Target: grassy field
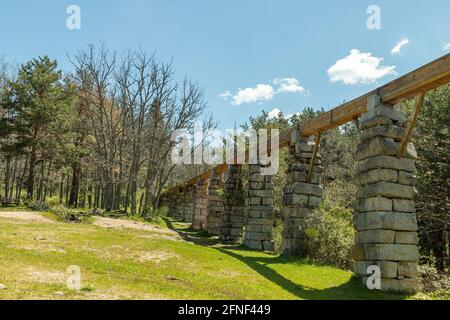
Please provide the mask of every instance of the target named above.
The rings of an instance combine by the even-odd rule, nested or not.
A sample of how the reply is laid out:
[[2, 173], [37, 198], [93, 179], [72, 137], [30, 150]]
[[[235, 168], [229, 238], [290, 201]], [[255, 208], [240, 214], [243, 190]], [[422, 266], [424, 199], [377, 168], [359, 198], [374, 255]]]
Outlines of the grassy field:
[[[8, 287], [0, 292], [0, 299], [405, 299], [403, 296], [378, 292], [371, 292], [360, 285], [359, 280], [353, 277], [352, 273], [328, 266], [319, 266], [300, 260], [251, 251], [240, 247], [219, 245], [215, 240], [188, 229], [186, 225], [167, 220], [165, 225], [139, 230], [120, 226], [108, 227], [96, 225], [92, 222], [85, 224], [69, 224], [52, 221], [34, 221], [0, 217], [0, 283]], [[82, 289], [78, 292], [66, 288], [67, 267], [74, 264], [81, 268]]]

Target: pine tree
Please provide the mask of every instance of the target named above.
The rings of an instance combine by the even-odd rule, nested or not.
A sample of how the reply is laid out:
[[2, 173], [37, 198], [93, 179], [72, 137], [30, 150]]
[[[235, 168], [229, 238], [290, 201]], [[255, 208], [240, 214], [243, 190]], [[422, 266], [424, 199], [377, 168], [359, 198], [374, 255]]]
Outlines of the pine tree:
[[12, 116], [14, 125], [13, 127], [16, 137], [16, 143], [23, 148], [28, 148], [30, 157], [27, 181], [27, 198], [32, 200], [34, 192], [35, 169], [38, 161], [38, 154], [42, 155], [45, 149], [49, 149], [49, 144], [57, 143], [61, 136], [59, 133], [64, 125], [64, 120], [70, 112], [68, 114], [68, 108], [72, 99], [71, 92], [67, 88], [62, 80], [62, 72], [57, 70], [57, 62], [51, 60], [46, 56], [34, 59], [20, 67], [16, 80], [9, 83], [6, 94], [5, 107]]

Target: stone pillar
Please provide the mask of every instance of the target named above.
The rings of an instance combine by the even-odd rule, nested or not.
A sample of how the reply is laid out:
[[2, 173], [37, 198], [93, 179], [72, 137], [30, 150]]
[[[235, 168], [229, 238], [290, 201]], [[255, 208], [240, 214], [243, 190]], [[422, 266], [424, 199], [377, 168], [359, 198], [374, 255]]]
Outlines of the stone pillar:
[[222, 224], [224, 208], [224, 202], [222, 194], [220, 194], [219, 190], [221, 183], [220, 177], [218, 177], [213, 173], [211, 177], [209, 185], [208, 204], [207, 228], [207, 232], [212, 235], [220, 236], [220, 232]]
[[173, 218], [175, 217], [175, 214], [177, 206], [176, 194], [175, 193], [171, 193], [173, 194], [168, 195], [168, 200], [169, 216]]
[[245, 222], [245, 201], [243, 193], [243, 189], [241, 173], [241, 165], [230, 165], [227, 174], [227, 178], [224, 187], [224, 212], [220, 238], [222, 240], [237, 243], [242, 240], [243, 227]]
[[208, 196], [208, 185], [207, 181], [199, 180], [196, 185], [194, 193], [194, 215], [193, 219], [192, 226], [195, 230], [206, 230], [207, 221], [207, 217], [208, 211], [207, 212]]
[[185, 217], [186, 207], [186, 188], [183, 188], [180, 195], [181, 199], [181, 204], [178, 215], [178, 219], [182, 221], [184, 221]]
[[375, 95], [368, 98], [368, 112], [361, 117], [361, 140], [358, 146], [356, 156], [357, 164], [355, 182], [359, 189], [357, 196], [356, 208], [353, 220], [357, 233], [352, 253], [355, 260], [354, 271], [363, 277], [363, 283], [366, 285], [367, 267], [371, 265], [379, 265], [381, 273], [381, 289], [406, 293], [414, 293], [418, 291], [418, 273], [417, 266], [419, 257], [418, 248], [418, 227], [415, 213], [416, 177], [415, 159], [417, 155], [413, 145], [409, 144], [403, 158], [396, 157], [399, 144], [405, 133], [405, 119], [404, 114], [399, 108], [386, 105], [380, 102], [380, 97]]
[[194, 210], [194, 191], [192, 187], [187, 187], [185, 192], [185, 196], [184, 215], [184, 222], [191, 223], [193, 222]]
[[244, 245], [256, 250], [273, 251], [274, 249], [274, 243], [272, 240], [272, 229], [274, 225], [274, 207], [273, 209], [274, 197], [272, 180], [272, 176], [265, 175], [261, 175], [261, 170], [263, 167], [259, 165], [249, 165], [248, 180], [248, 194], [246, 206], [246, 211], [247, 221], [245, 226], [244, 241]]
[[183, 220], [184, 206], [184, 194], [183, 190], [178, 190], [178, 192], [176, 194], [176, 207], [175, 214], [174, 218], [178, 220]]
[[312, 171], [311, 179], [308, 183], [308, 174], [310, 165], [313, 155], [315, 144], [313, 137], [309, 138], [301, 137], [299, 131], [294, 131], [291, 136], [291, 143], [287, 160], [288, 165], [283, 197], [283, 205], [281, 212], [284, 227], [283, 236], [283, 244], [282, 249], [284, 254], [303, 256], [306, 254], [305, 238], [305, 218], [309, 216], [315, 208], [319, 206], [322, 200], [321, 174], [324, 170], [321, 166], [320, 155], [317, 155]]

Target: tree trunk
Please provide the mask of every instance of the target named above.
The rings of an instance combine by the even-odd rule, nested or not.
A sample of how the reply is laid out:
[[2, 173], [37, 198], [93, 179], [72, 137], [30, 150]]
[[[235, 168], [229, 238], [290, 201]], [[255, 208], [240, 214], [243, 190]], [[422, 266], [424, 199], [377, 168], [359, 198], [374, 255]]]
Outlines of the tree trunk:
[[38, 128], [36, 126], [33, 130], [33, 140], [34, 142], [32, 146], [30, 156], [29, 173], [27, 183], [27, 197], [28, 201], [33, 199], [34, 185], [35, 171], [35, 167], [37, 159], [37, 152], [36, 141], [38, 132]]
[[70, 191], [70, 195], [68, 203], [68, 206], [75, 207], [75, 209], [78, 205], [78, 198], [80, 179], [81, 169], [80, 165], [76, 164], [73, 167], [71, 186]]
[[145, 192], [144, 190], [141, 194], [139, 205], [139, 215], [142, 215], [143, 213], [143, 208], [144, 198]]
[[17, 180], [17, 174], [18, 160], [18, 156], [16, 156], [14, 160], [14, 169], [13, 169], [11, 185], [8, 197], [8, 199], [13, 199], [13, 192], [15, 184]]
[[88, 191], [88, 208], [91, 209], [92, 207], [92, 184], [93, 183], [89, 182]]
[[62, 204], [64, 199], [64, 180], [65, 176], [63, 173], [60, 180], [59, 197], [59, 204]]
[[6, 159], [5, 168], [5, 173], [4, 182], [5, 188], [4, 192], [5, 201], [8, 199], [9, 193], [11, 169], [11, 156], [9, 155], [7, 155], [5, 161]]
[[68, 204], [69, 196], [70, 187], [69, 186], [70, 177], [68, 174], [66, 179], [65, 186], [65, 201], [66, 205]]
[[42, 193], [44, 181], [44, 175], [45, 161], [42, 161], [40, 170], [39, 175], [38, 184], [37, 197], [37, 201], [41, 201], [42, 199]]
[[435, 239], [433, 251], [436, 258], [436, 269], [441, 272], [445, 272], [445, 255], [446, 251], [444, 235], [444, 231], [443, 230], [439, 230], [435, 232], [435, 236], [434, 237]]
[[25, 159], [24, 168], [23, 166], [23, 171], [19, 180], [16, 187], [16, 203], [19, 203], [20, 201], [23, 184], [24, 180], [25, 182], [26, 171], [27, 173], [28, 159], [28, 154]]
[[45, 177], [44, 190], [43, 200], [44, 202], [46, 201], [47, 193], [49, 187], [50, 177], [51, 171], [52, 161], [49, 161], [48, 169], [46, 179]]

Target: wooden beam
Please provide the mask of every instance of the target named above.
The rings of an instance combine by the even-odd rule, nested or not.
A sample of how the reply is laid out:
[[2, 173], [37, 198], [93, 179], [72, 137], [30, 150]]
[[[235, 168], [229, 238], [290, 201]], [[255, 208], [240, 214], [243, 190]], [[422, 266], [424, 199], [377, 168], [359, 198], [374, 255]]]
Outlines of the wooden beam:
[[[300, 128], [291, 128], [279, 134], [279, 148], [287, 147], [290, 143], [291, 132], [300, 129], [301, 134], [306, 137], [311, 136], [317, 133], [332, 129], [351, 121], [367, 111], [367, 98], [372, 95], [376, 94], [380, 95], [382, 103], [393, 105], [450, 82], [450, 53], [409, 73], [359, 97], [343, 104], [300, 125]], [[226, 164], [216, 166], [216, 172], [222, 173], [228, 169]], [[188, 185], [194, 183], [197, 178], [192, 178], [183, 185]], [[210, 170], [199, 176], [205, 178], [209, 177], [210, 171]], [[248, 149], [245, 152], [248, 159]], [[172, 187], [168, 192], [173, 189]]]
[[411, 117], [404, 136], [399, 146], [397, 157], [399, 158], [403, 157], [404, 154], [408, 144], [411, 138], [412, 133], [416, 123], [420, 110], [424, 102], [424, 101], [426, 94], [424, 91], [417, 96], [415, 104], [411, 114]]
[[307, 179], [307, 183], [310, 183], [311, 181], [314, 165], [316, 160], [318, 151], [320, 144], [321, 133], [319, 132], [316, 137], [315, 144], [313, 151], [313, 153], [310, 164]]
[[368, 97], [374, 94], [380, 95], [382, 103], [394, 105], [415, 96], [422, 92], [434, 89], [446, 83], [450, 82], [450, 54], [446, 55], [391, 82], [360, 97], [345, 103], [338, 107], [304, 123], [300, 127], [301, 134], [305, 136], [310, 136], [320, 131], [328, 130], [346, 123], [359, 116], [367, 111], [366, 105]]

